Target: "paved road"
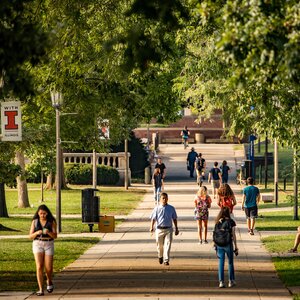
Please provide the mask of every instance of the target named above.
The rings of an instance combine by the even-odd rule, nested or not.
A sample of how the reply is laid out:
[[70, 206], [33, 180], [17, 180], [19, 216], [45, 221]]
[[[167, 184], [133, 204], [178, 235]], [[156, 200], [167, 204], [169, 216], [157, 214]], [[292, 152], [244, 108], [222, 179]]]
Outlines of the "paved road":
[[[161, 148], [163, 158], [167, 164], [168, 174], [165, 190], [169, 195], [170, 203], [176, 207], [179, 218], [178, 222], [180, 233], [174, 240], [172, 247], [170, 266], [160, 265], [157, 259], [155, 241], [148, 231], [149, 227], [149, 216], [154, 206], [153, 196], [150, 190], [138, 207], [117, 229], [115, 233], [104, 234], [102, 241], [87, 251], [77, 260], [55, 277], [55, 291], [45, 299], [114, 299], [118, 298], [139, 299], [143, 298], [152, 299], [223, 299], [292, 299], [288, 291], [277, 277], [271, 258], [261, 243], [257, 232], [253, 237], [247, 234], [243, 213], [238, 206], [235, 211], [235, 216], [238, 226], [238, 245], [240, 252], [239, 256], [235, 259], [237, 286], [233, 288], [218, 289], [217, 269], [218, 261], [211, 240], [213, 220], [219, 210], [214, 202], [210, 210], [209, 233], [209, 245], [198, 245], [196, 222], [193, 219], [193, 198], [197, 188], [195, 181], [190, 179], [185, 166], [186, 153], [180, 145], [168, 145]], [[233, 168], [242, 158], [242, 153], [234, 151], [231, 145], [204, 145], [199, 148], [207, 160], [209, 166], [217, 159], [220, 163], [225, 157]], [[238, 195], [241, 190], [240, 186], [232, 185]], [[37, 296], [30, 296], [34, 300]]]

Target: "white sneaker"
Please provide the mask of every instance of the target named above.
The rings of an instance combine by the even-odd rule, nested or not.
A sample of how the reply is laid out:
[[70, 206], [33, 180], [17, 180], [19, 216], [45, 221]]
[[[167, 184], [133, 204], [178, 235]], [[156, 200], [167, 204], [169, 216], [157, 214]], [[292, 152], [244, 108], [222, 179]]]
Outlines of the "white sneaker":
[[236, 285], [236, 283], [233, 279], [232, 281], [229, 281], [228, 287], [230, 288]]
[[223, 281], [220, 281], [219, 284], [219, 288], [225, 288], [225, 285]]

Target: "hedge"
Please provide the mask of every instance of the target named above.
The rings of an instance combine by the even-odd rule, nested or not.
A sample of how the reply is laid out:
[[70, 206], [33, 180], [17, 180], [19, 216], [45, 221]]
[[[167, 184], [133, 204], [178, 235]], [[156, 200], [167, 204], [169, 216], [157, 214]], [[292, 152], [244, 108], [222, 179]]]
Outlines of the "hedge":
[[[65, 177], [66, 182], [70, 184], [81, 184], [85, 185], [88, 184], [92, 184], [92, 165], [88, 164], [76, 164], [70, 163], [64, 165], [64, 169]], [[116, 185], [119, 180], [119, 172], [115, 169], [109, 166], [99, 165], [97, 167], [97, 185]]]

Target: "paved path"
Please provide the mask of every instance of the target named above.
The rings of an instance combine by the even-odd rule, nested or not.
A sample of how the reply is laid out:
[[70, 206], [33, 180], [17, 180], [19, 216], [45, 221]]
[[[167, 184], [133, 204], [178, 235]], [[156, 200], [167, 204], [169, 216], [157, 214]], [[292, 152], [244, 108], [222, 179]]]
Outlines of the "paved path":
[[[209, 245], [198, 245], [196, 222], [193, 219], [193, 198], [197, 188], [195, 181], [190, 179], [186, 170], [185, 163], [186, 154], [180, 145], [162, 147], [162, 155], [167, 165], [168, 174], [165, 190], [169, 195], [169, 203], [176, 207], [179, 218], [178, 223], [180, 232], [179, 236], [175, 237], [172, 245], [170, 267], [158, 264], [154, 237], [149, 234], [149, 216], [154, 206], [153, 196], [150, 190], [138, 207], [117, 229], [115, 233], [104, 234], [101, 242], [91, 248], [62, 272], [55, 277], [55, 291], [42, 299], [114, 299], [118, 298], [139, 299], [143, 298], [152, 299], [250, 299], [292, 299], [288, 291], [277, 277], [271, 258], [261, 243], [257, 232], [253, 237], [247, 234], [244, 217], [239, 204], [235, 211], [235, 216], [238, 226], [238, 245], [240, 254], [235, 260], [237, 286], [233, 288], [219, 289], [217, 275], [218, 260], [211, 242], [211, 234], [213, 226], [213, 220], [219, 210], [214, 202], [210, 211], [209, 232]], [[235, 153], [231, 145], [205, 145], [201, 145], [201, 151], [209, 166], [216, 160], [220, 161], [225, 157], [233, 168], [242, 158], [242, 153]], [[237, 194], [241, 192], [241, 187], [232, 185]], [[34, 300], [37, 296], [30, 296]]]

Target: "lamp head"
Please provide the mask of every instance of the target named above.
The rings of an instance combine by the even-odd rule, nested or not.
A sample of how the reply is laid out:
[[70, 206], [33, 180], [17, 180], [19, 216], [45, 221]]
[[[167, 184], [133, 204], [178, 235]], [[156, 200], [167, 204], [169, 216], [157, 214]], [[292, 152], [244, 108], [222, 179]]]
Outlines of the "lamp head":
[[52, 106], [57, 109], [61, 108], [60, 107], [63, 103], [63, 97], [62, 93], [61, 93], [57, 91], [53, 90], [54, 91], [50, 91], [51, 96]]

